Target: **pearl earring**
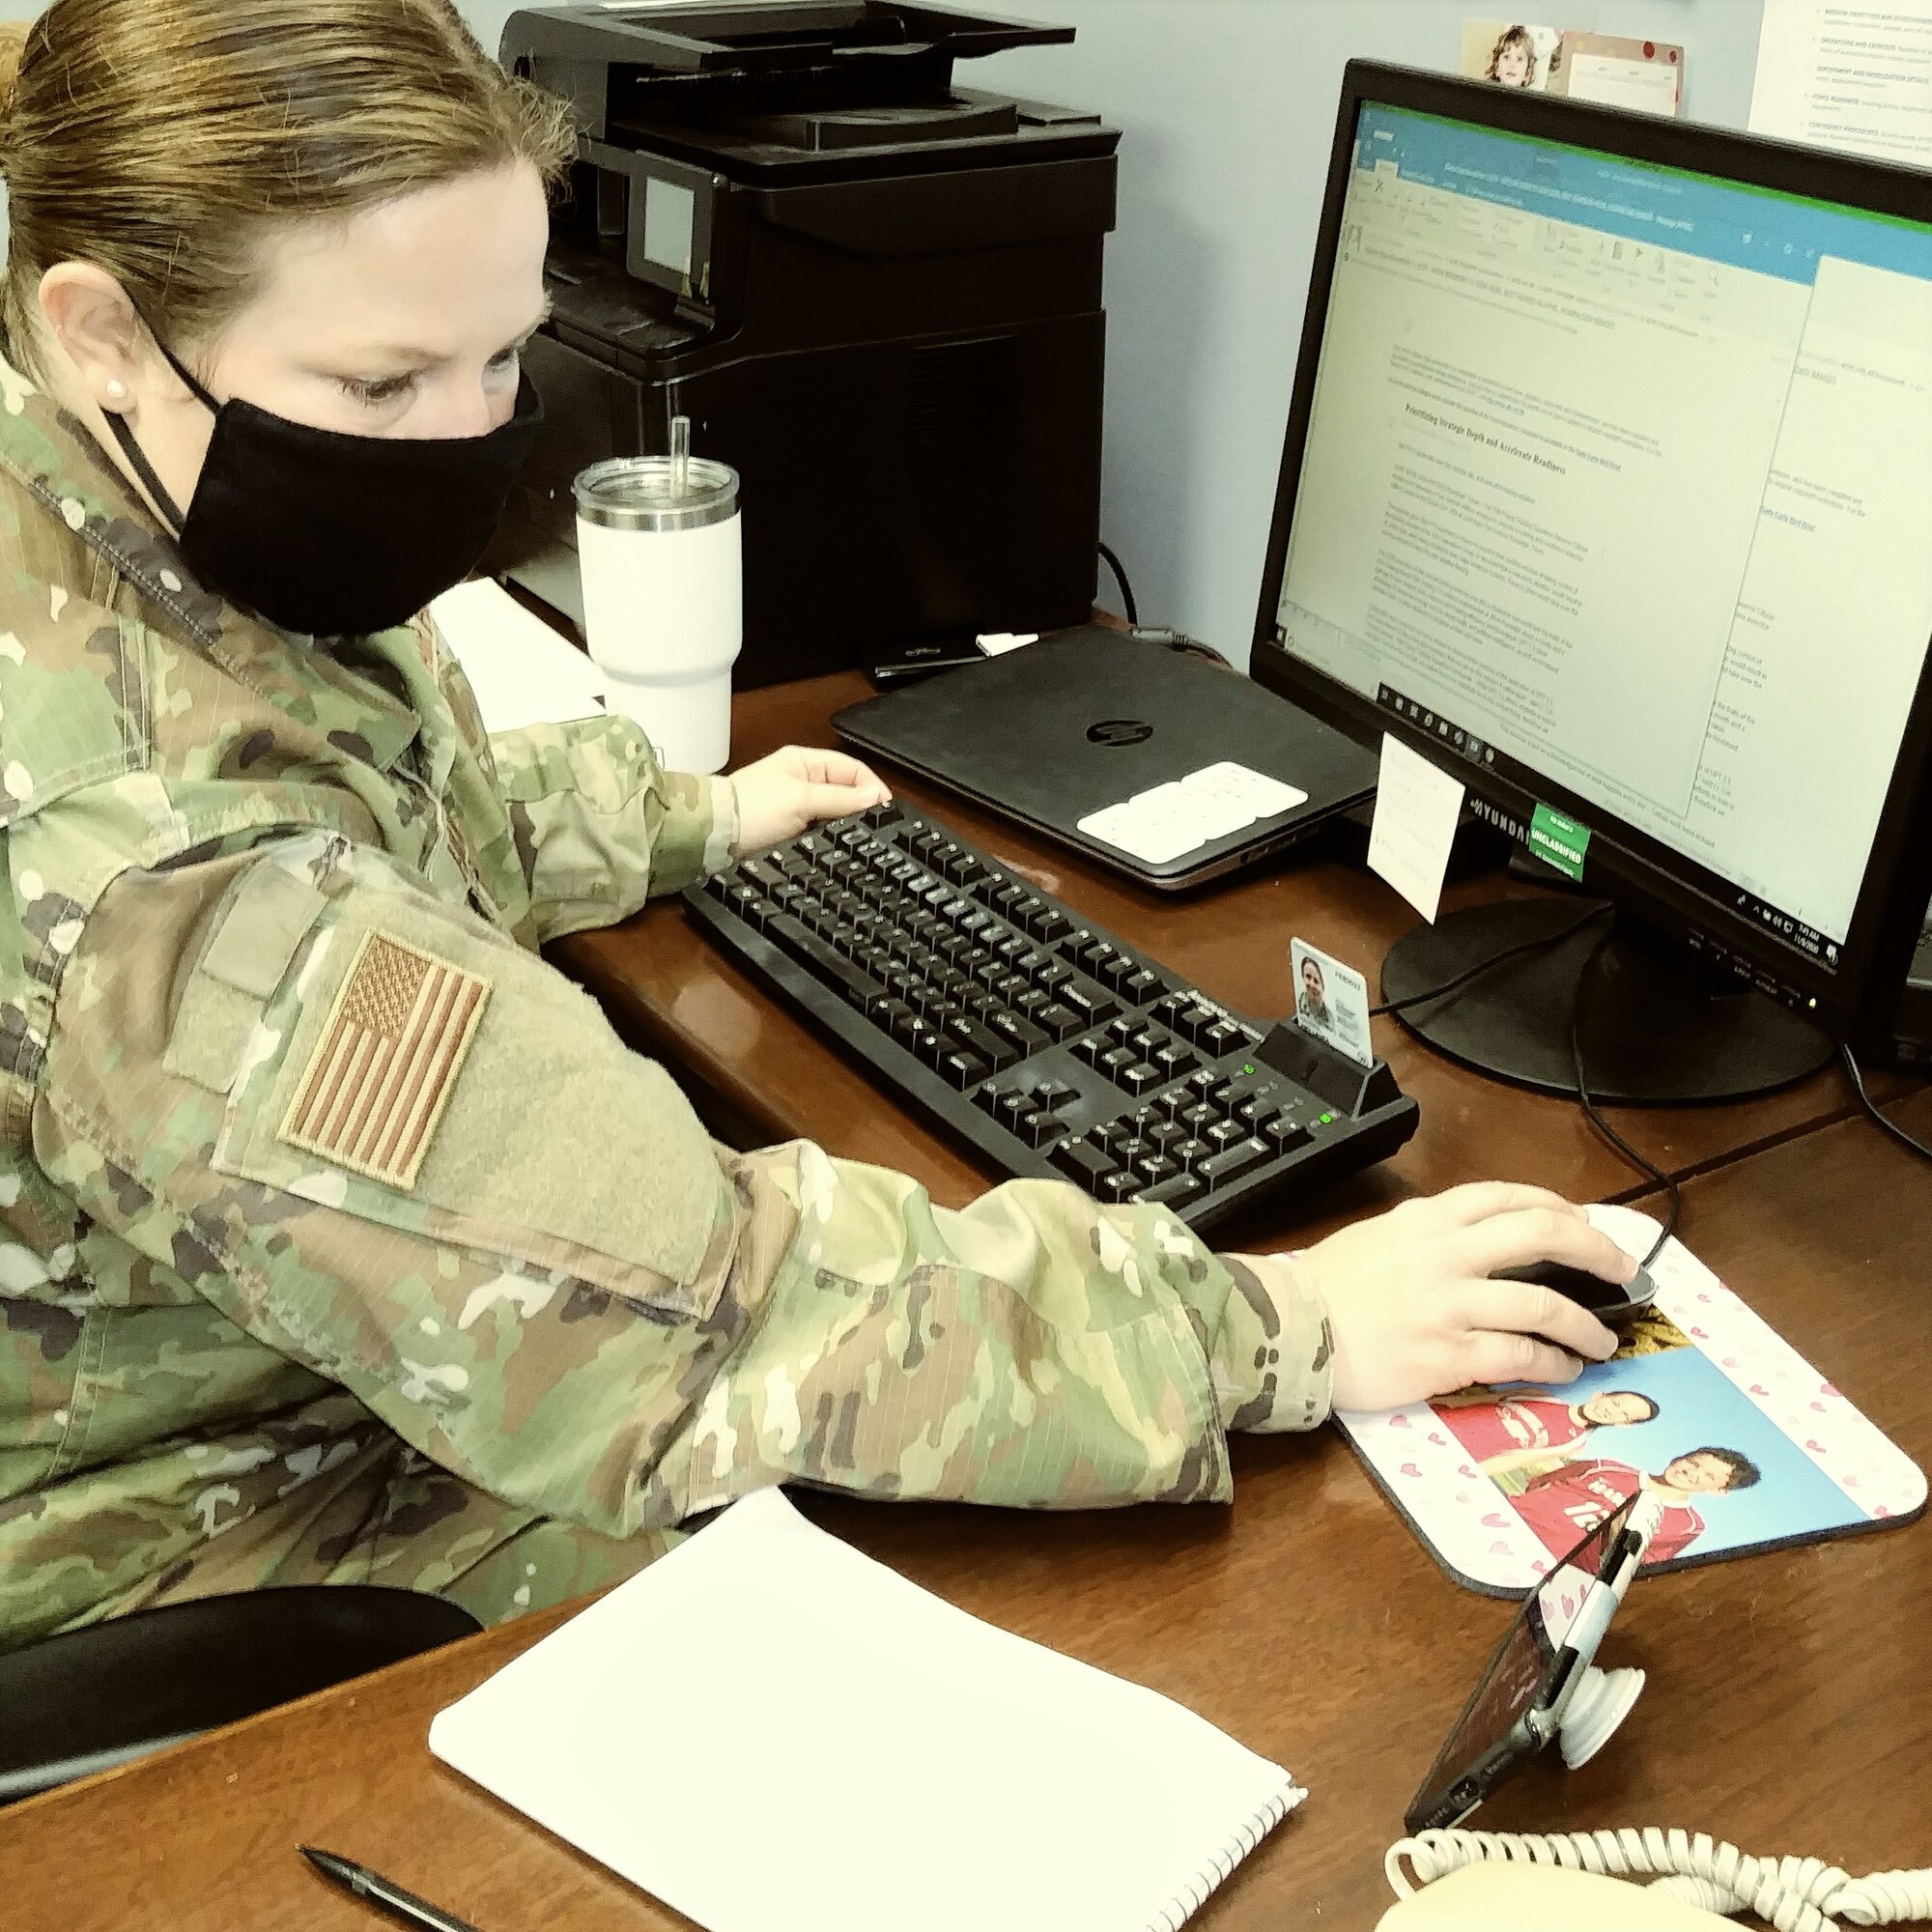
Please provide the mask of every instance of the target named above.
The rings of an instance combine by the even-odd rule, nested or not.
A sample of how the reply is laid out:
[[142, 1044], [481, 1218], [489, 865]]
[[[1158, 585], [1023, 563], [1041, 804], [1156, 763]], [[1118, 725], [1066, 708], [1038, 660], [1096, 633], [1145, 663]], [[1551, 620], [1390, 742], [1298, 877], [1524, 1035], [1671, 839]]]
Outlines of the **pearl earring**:
[[118, 380], [109, 380], [105, 385], [107, 395], [111, 398], [117, 400], [124, 399], [128, 392], [126, 384]]

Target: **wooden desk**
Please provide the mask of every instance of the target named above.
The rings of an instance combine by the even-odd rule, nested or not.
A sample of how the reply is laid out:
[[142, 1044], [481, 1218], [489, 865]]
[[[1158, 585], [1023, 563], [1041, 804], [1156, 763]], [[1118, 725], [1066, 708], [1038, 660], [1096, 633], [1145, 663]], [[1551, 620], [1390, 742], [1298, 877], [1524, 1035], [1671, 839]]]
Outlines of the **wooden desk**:
[[[727, 1136], [749, 1147], [810, 1135], [838, 1154], [901, 1168], [924, 1179], [942, 1205], [962, 1206], [994, 1179], [972, 1155], [886, 1102], [863, 1073], [719, 955], [675, 902], [655, 905], [624, 926], [577, 936], [556, 949], [557, 960], [595, 994], [632, 1043], [672, 1065]], [[1374, 985], [1381, 954], [1416, 922], [1412, 908], [1360, 865], [1316, 856], [1179, 899], [1145, 891], [957, 799], [892, 774], [897, 791], [1103, 926], [1119, 932], [1239, 1011], [1269, 1018], [1290, 1010], [1289, 940], [1296, 934], [1361, 968]], [[1574, 1100], [1502, 1088], [1439, 1058], [1388, 1018], [1375, 1021], [1377, 1045], [1422, 1111], [1419, 1132], [1396, 1158], [1297, 1208], [1278, 1208], [1223, 1233], [1229, 1248], [1301, 1235], [1478, 1175], [1532, 1181], [1582, 1200], [1629, 1199], [1649, 1184], [1591, 1128]], [[1802, 1084], [1762, 1099], [1716, 1107], [1609, 1110], [1617, 1128], [1663, 1171], [1685, 1176], [1851, 1113], [1856, 1100], [1836, 1065]], [[788, 742], [830, 743], [830, 713], [870, 694], [855, 671], [742, 695], [735, 707], [733, 758], [744, 763]], [[1515, 892], [1496, 875], [1452, 885], [1444, 898], [1451, 907]], [[1881, 1074], [1872, 1091], [1890, 1095], [1904, 1083]]]
[[[1382, 1501], [1340, 1439], [1326, 1430], [1309, 1437], [1237, 1440], [1236, 1506], [1061, 1516], [807, 1498], [816, 1520], [971, 1611], [1173, 1695], [1302, 1776], [1312, 1795], [1201, 1915], [1204, 1932], [1371, 1927], [1386, 1901], [1379, 1858], [1428, 1760], [1510, 1611], [1449, 1583]], [[371, 1932], [378, 1920], [312, 1877], [292, 1849], [301, 1839], [359, 1857], [490, 1932], [641, 1932], [684, 1923], [433, 1762], [423, 1744], [430, 1716], [544, 1632], [556, 1617], [531, 1618], [63, 1793], [0, 1812], [0, 1919], [11, 1931]], [[1683, 1572], [1639, 1584], [1605, 1654], [1651, 1672], [1644, 1697], [1610, 1747], [1579, 1774], [1564, 1774], [1550, 1753], [1480, 1816], [1485, 1825], [1548, 1831], [1649, 1823], [1705, 1829], [1760, 1852], [1815, 1852], [1856, 1871], [1932, 1862], [1932, 1655], [1923, 1621], [1932, 1593], [1932, 1521]], [[1923, 1346], [1932, 1326], [1932, 1174], [1863, 1122], [1843, 1122], [1691, 1180], [1685, 1189], [1685, 1238], [1921, 1463], [1932, 1458], [1932, 1391]], [[640, 1738], [636, 1795], [645, 1808], [659, 1768]], [[778, 1783], [811, 1769], [767, 1751], [761, 1761]], [[1917, 1098], [1902, 1118], [1932, 1130], [1932, 1098]]]
[[[1309, 1437], [1237, 1440], [1236, 1506], [1056, 1516], [805, 1498], [816, 1520], [975, 1613], [1174, 1695], [1302, 1776], [1314, 1794], [1202, 1915], [1208, 1932], [1372, 1924], [1386, 1901], [1379, 1860], [1429, 1756], [1511, 1612], [1445, 1579], [1329, 1431]], [[299, 1839], [358, 1856], [491, 1932], [612, 1932], [682, 1923], [435, 1764], [423, 1746], [429, 1718], [558, 1621], [554, 1613], [498, 1631], [0, 1815], [0, 1921], [12, 1932], [168, 1927], [171, 1932], [371, 1932], [373, 1916], [324, 1888], [293, 1852]], [[1645, 1822], [1702, 1828], [1762, 1851], [1818, 1852], [1855, 1870], [1932, 1861], [1932, 1652], [1921, 1633], [1932, 1586], [1932, 1524], [1648, 1580], [1613, 1635], [1606, 1661], [1642, 1662], [1651, 1688], [1612, 1747], [1578, 1775], [1540, 1763], [1480, 1821], [1539, 1831]], [[1932, 1458], [1932, 1390], [1921, 1362], [1932, 1321], [1932, 1175], [1861, 1121], [1830, 1122], [1850, 1101], [1835, 1074], [1746, 1107], [1619, 1116], [1652, 1156], [1687, 1173], [1683, 1236], [1920, 1463]], [[717, 1101], [768, 1137], [809, 1131], [838, 1151], [904, 1164], [953, 1202], [984, 1185], [974, 1166], [924, 1132], [706, 950], [672, 904], [619, 931], [572, 941], [569, 961], [638, 1037], [697, 1068]], [[1410, 917], [1378, 882], [1321, 861], [1176, 905], [1134, 893], [955, 804], [940, 809], [971, 837], [1241, 1009], [1281, 1011], [1291, 929], [1367, 966]], [[1435, 1061], [1391, 1028], [1379, 1039], [1423, 1108], [1423, 1129], [1400, 1159], [1302, 1214], [1305, 1229], [1400, 1194], [1493, 1171], [1596, 1197], [1631, 1192], [1633, 1178], [1565, 1103], [1505, 1091]], [[739, 753], [822, 737], [827, 710], [862, 691], [857, 679], [830, 679], [744, 700]], [[1932, 1131], [1932, 1095], [1917, 1095], [1900, 1118]], [[661, 1772], [639, 1740], [638, 1804]], [[1256, 1238], [1298, 1225], [1286, 1211]]]

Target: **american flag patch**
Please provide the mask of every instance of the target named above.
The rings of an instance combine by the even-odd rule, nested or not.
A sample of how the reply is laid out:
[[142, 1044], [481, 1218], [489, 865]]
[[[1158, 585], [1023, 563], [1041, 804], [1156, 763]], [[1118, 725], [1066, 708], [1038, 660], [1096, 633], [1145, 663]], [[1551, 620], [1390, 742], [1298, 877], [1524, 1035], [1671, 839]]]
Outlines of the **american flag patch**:
[[281, 1141], [401, 1189], [412, 1189], [473, 1037], [490, 990], [489, 981], [381, 932], [366, 933], [278, 1133]]

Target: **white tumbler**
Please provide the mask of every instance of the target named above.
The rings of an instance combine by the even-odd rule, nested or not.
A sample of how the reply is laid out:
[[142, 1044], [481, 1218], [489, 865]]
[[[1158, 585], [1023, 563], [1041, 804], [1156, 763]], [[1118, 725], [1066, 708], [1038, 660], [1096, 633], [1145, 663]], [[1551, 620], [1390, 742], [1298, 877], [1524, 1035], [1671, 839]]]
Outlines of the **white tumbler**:
[[613, 458], [582, 469], [573, 485], [588, 655], [608, 675], [607, 704], [641, 725], [666, 770], [706, 774], [723, 770], [729, 753], [731, 668], [742, 645], [742, 572], [737, 473], [726, 464], [687, 455], [688, 423], [674, 420], [672, 455]]

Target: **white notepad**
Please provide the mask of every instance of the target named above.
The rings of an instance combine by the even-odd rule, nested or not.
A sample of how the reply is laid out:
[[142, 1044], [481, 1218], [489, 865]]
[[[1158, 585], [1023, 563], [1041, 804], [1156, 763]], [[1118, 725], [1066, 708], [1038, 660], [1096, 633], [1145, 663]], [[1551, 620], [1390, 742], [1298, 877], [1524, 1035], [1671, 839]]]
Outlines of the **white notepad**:
[[533, 1647], [432, 1722], [432, 1752], [534, 1820], [713, 1932], [1173, 1932], [1303, 1795], [1289, 1776], [1175, 1702], [974, 1619], [813, 1526], [774, 1489], [737, 1502], [708, 1527]]
[[582, 651], [492, 581], [478, 578], [462, 583], [435, 598], [429, 610], [469, 679], [486, 728], [494, 733], [541, 723], [563, 723], [603, 714], [606, 674]]

